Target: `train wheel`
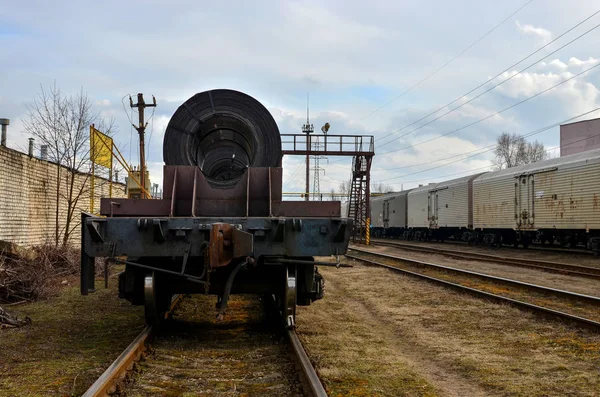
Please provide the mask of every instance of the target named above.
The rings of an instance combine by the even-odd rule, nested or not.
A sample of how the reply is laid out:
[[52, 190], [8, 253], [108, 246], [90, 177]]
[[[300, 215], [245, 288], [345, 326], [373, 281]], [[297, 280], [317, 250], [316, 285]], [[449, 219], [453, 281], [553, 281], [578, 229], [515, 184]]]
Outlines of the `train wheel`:
[[171, 295], [157, 287], [157, 281], [154, 272], [149, 272], [144, 279], [144, 296], [145, 318], [146, 324], [155, 327], [159, 327], [164, 321], [171, 302]]
[[297, 300], [297, 292], [296, 265], [291, 265], [286, 267], [285, 274], [285, 284], [284, 295], [282, 301], [282, 315], [285, 327], [290, 328], [294, 328], [295, 326], [296, 304]]

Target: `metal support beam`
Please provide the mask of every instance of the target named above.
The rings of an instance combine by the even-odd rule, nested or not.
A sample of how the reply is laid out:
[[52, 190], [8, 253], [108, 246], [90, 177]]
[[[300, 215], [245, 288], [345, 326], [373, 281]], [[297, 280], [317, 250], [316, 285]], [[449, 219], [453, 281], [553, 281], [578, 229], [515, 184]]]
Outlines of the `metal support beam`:
[[137, 98], [138, 102], [134, 105], [130, 96], [130, 106], [138, 109], [139, 119], [139, 126], [132, 125], [138, 131], [139, 137], [139, 142], [140, 150], [139, 148], [140, 160], [140, 176], [141, 194], [141, 198], [143, 199], [147, 198], [146, 193], [145, 170], [146, 172], [145, 155], [145, 129], [148, 123], [144, 121], [144, 109], [147, 107], [156, 107], [156, 101], [153, 95], [153, 103], [149, 104], [145, 103], [142, 93], [138, 93]]

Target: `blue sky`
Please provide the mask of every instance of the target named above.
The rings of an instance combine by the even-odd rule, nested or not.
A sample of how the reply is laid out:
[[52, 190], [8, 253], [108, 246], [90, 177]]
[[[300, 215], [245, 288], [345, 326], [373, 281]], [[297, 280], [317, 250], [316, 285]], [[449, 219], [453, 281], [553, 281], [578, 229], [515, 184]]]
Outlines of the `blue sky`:
[[[490, 169], [491, 152], [465, 159], [457, 155], [489, 146], [502, 131], [525, 134], [600, 106], [600, 67], [515, 108], [451, 135], [438, 137], [494, 113], [597, 64], [600, 54], [600, 27], [478, 99], [415, 131], [419, 126], [449, 109], [407, 128], [403, 128], [481, 84], [600, 9], [596, 1], [533, 0], [493, 32], [425, 82], [399, 98], [403, 92], [449, 60], [526, 3], [526, 0], [488, 1], [316, 1], [239, 1], [213, 2], [178, 0], [172, 1], [3, 1], [0, 10], [0, 117], [10, 118], [9, 146], [25, 149], [27, 138], [22, 131], [22, 119], [41, 86], [55, 84], [68, 94], [83, 88], [104, 116], [115, 117], [119, 130], [116, 139], [124, 154], [137, 162], [136, 150], [130, 150], [131, 129], [121, 101], [124, 96], [141, 92], [155, 95], [159, 104], [152, 122], [149, 156], [153, 182], [162, 180], [162, 134], [174, 109], [194, 93], [211, 88], [230, 88], [243, 91], [259, 99], [273, 113], [282, 133], [299, 132], [305, 119], [306, 93], [311, 92], [311, 120], [317, 128], [328, 121], [331, 125], [330, 133], [371, 134], [377, 138], [372, 178], [400, 189]], [[600, 13], [532, 58], [460, 101], [457, 105], [542, 58], [600, 22]], [[329, 159], [321, 185], [323, 192], [336, 187], [350, 175], [349, 160]], [[284, 158], [285, 191], [300, 191], [304, 185], [301, 158]], [[558, 127], [533, 136], [549, 148], [559, 145]], [[397, 130], [401, 132], [384, 139], [379, 139]], [[600, 117], [600, 111], [586, 117]], [[391, 140], [415, 129], [403, 138]], [[412, 145], [435, 137], [428, 143]]]

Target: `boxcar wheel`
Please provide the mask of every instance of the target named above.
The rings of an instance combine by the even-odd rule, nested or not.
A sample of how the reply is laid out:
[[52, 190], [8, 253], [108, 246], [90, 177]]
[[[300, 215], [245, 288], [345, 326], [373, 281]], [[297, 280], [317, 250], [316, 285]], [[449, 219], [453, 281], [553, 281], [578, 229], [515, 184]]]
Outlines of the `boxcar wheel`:
[[297, 290], [296, 267], [295, 265], [290, 265], [286, 266], [285, 275], [285, 285], [284, 294], [282, 302], [282, 315], [284, 322], [284, 326], [287, 328], [295, 328], [295, 321], [297, 297]]
[[144, 311], [146, 324], [153, 327], [159, 327], [165, 320], [166, 313], [168, 312], [171, 302], [172, 295], [162, 288], [157, 288], [158, 284], [154, 272], [149, 272], [144, 278]]

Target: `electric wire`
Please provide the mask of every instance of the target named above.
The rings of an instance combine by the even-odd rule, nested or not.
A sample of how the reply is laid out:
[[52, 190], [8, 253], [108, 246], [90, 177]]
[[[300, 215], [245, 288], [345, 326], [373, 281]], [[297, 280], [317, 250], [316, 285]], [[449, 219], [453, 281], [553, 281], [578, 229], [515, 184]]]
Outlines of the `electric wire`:
[[[431, 178], [431, 179], [436, 180], [444, 178], [466, 174], [473, 174], [474, 171], [479, 171], [487, 169], [489, 170], [493, 165], [487, 165], [485, 166], [476, 168], [465, 171], [449, 174], [442, 175]], [[584, 141], [592, 137], [600, 137], [600, 133], [596, 135], [590, 136], [569, 143], [562, 146], [565, 147], [577, 143]], [[414, 179], [416, 180], [397, 182], [391, 182], [391, 184], [404, 184], [420, 182], [423, 180], [421, 179]], [[556, 146], [545, 150], [546, 153], [562, 148], [560, 146]], [[600, 110], [599, 108], [595, 110]], [[502, 163], [503, 165], [506, 163]]]
[[[303, 165], [302, 163], [299, 163], [289, 180], [283, 186], [284, 190], [290, 183], [295, 182], [296, 182], [294, 179], [297, 174], [300, 170]], [[297, 186], [295, 183], [293, 186]]]
[[393, 153], [424, 144], [465, 129], [505, 112], [541, 95], [555, 88], [580, 76], [599, 66], [600, 66], [600, 62], [593, 66], [564, 80], [550, 87], [522, 100], [511, 105], [503, 109], [466, 125], [444, 133], [423, 141], [408, 145], [398, 149], [390, 150], [386, 152], [378, 153], [381, 155]]
[[[398, 176], [376, 180], [372, 182], [382, 182], [414, 175], [429, 171], [436, 169], [465, 160], [469, 158], [475, 157], [490, 151], [494, 150], [496, 145], [495, 144], [487, 147], [481, 148], [482, 149], [491, 148], [464, 158], [462, 158], [433, 167], [427, 169], [414, 172]], [[566, 119], [527, 133], [520, 136], [525, 138], [533, 136], [571, 121], [598, 111], [600, 110], [600, 107], [598, 107], [570, 118]]]
[[134, 109], [130, 108], [130, 115], [127, 111], [125, 107], [124, 100], [127, 96], [131, 97], [131, 95], [127, 94], [122, 97], [121, 101], [125, 114], [128, 118], [128, 119], [130, 126], [130, 132], [129, 153], [129, 164], [131, 164], [132, 151], [133, 135], [133, 124], [132, 120], [133, 114], [133, 110]]
[[432, 77], [462, 55], [484, 39], [519, 12], [534, 0], [529, 0], [495, 26], [482, 36], [480, 37], [449, 60], [419, 81], [385, 104], [379, 107], [360, 119], [361, 121], [371, 116], [402, 97]]
[[[523, 62], [558, 40], [590, 19], [600, 13], [600, 9], [588, 17], [578, 23], [551, 41], [530, 54], [479, 85], [445, 105], [413, 122], [378, 139], [379, 140], [384, 139], [418, 123], [464, 98], [468, 95], [509, 71], [514, 67]], [[385, 145], [412, 133], [456, 110], [489, 92], [500, 85], [508, 81], [552, 55], [584, 36], [591, 32], [600, 26], [599, 24], [578, 36], [574, 39], [536, 61], [520, 71], [483, 92], [457, 107], [409, 132], [382, 144]]]
[[[397, 133], [421, 121], [447, 107], [451, 105], [490, 82], [524, 61], [528, 59], [542, 50], [552, 44], [595, 16], [600, 12], [600, 10], [598, 10], [547, 43], [530, 54], [507, 68], [490, 79], [485, 81], [476, 87], [447, 104], [411, 123], [380, 138], [376, 138], [375, 141], [380, 140]], [[574, 41], [598, 27], [596, 26], [555, 51], [549, 54], [544, 58], [542, 60], [568, 45]], [[400, 136], [380, 145], [384, 146], [389, 143], [401, 138], [425, 126], [425, 125]], [[341, 160], [334, 160], [330, 163], [335, 163], [341, 161]], [[442, 116], [432, 121], [432, 122], [444, 116], [443, 114]], [[459, 108], [458, 107], [452, 110], [453, 111]], [[511, 78], [515, 76], [514, 74]]]
[[151, 127], [149, 136], [148, 141], [147, 150], [146, 161], [149, 162], [150, 156], [150, 147], [152, 142], [153, 124], [153, 119], [155, 112], [156, 107], [153, 107], [152, 110], [152, 114], [147, 123], [150, 122]]

